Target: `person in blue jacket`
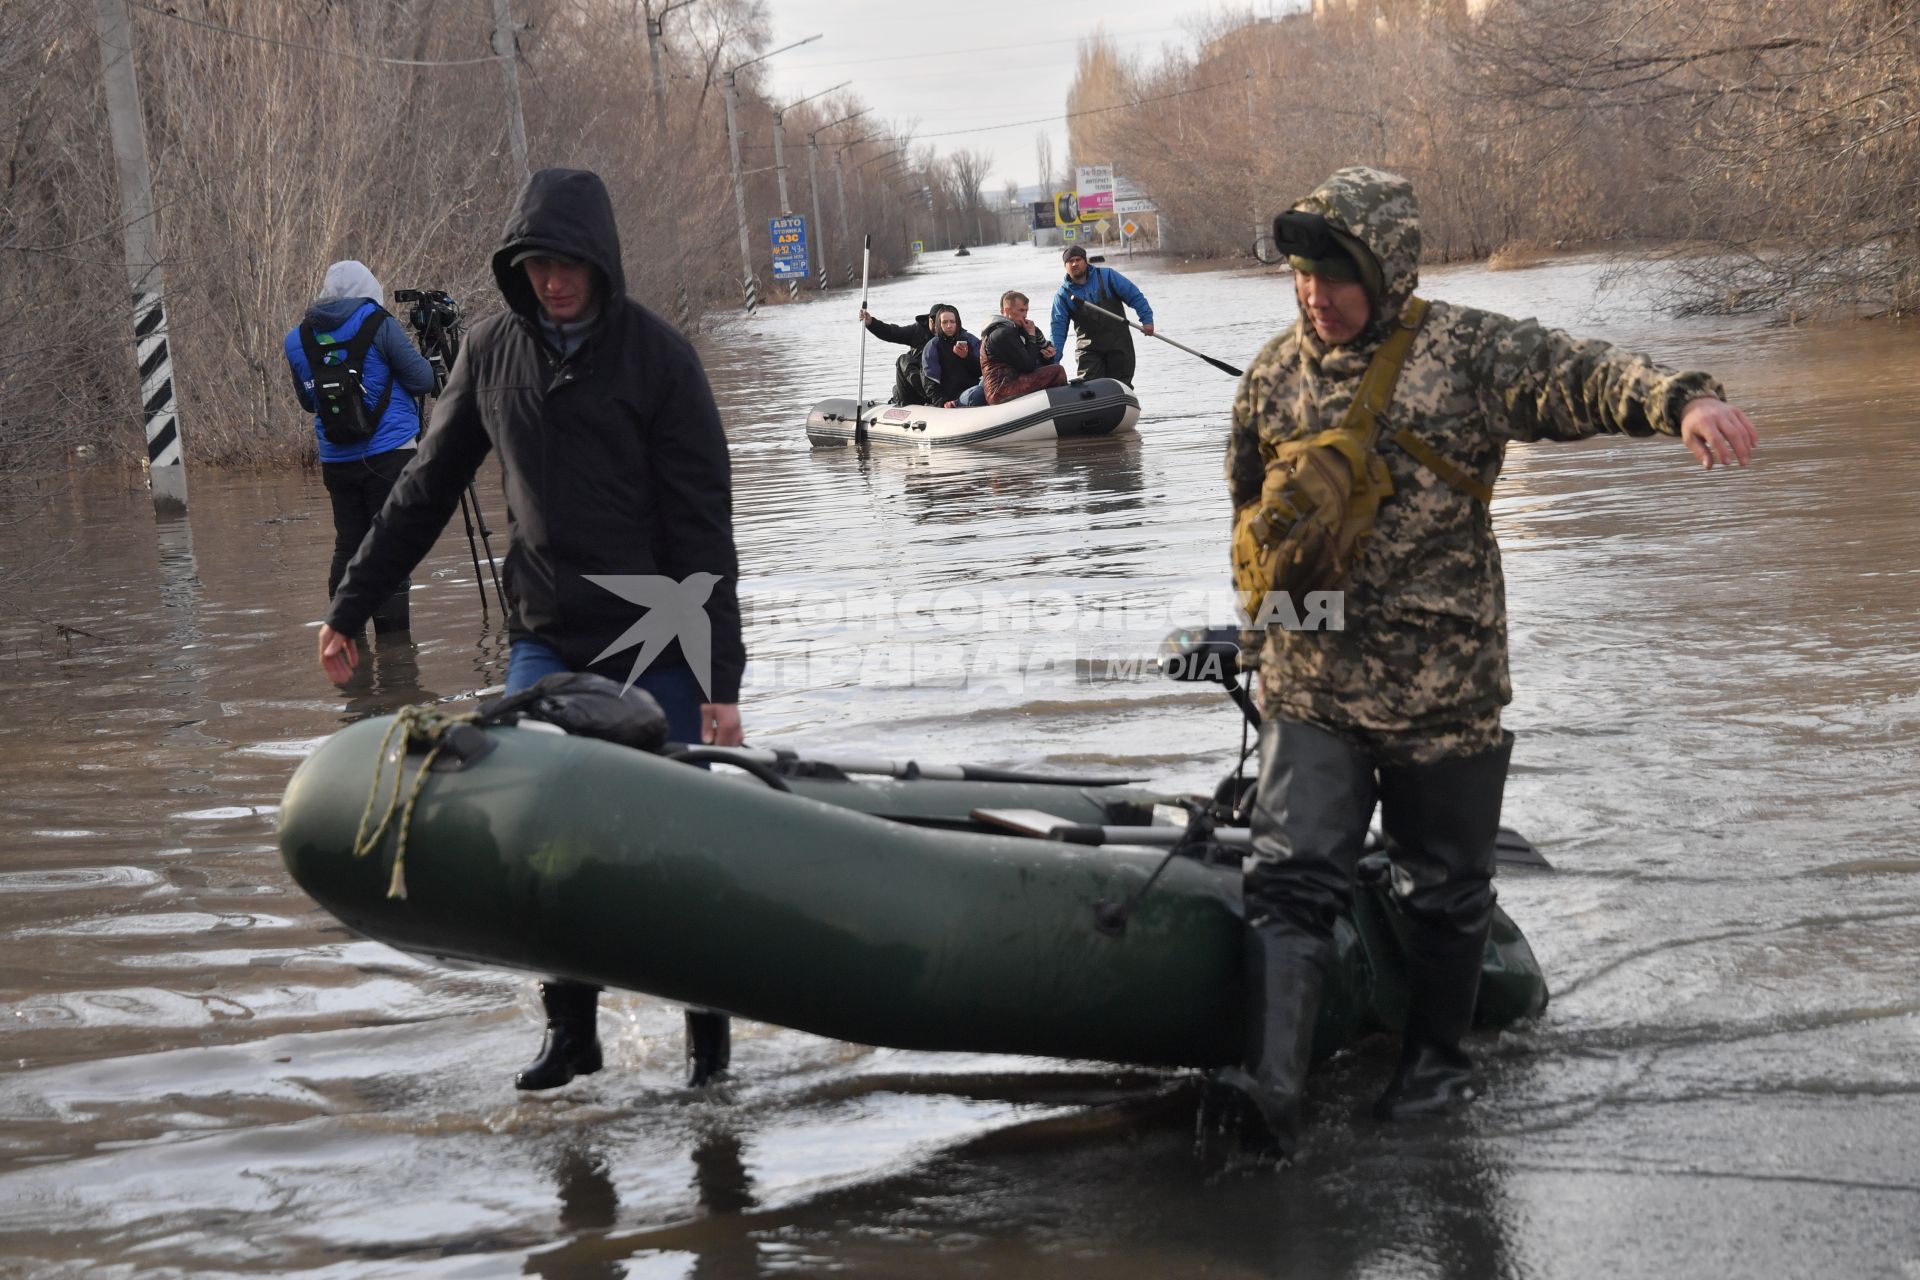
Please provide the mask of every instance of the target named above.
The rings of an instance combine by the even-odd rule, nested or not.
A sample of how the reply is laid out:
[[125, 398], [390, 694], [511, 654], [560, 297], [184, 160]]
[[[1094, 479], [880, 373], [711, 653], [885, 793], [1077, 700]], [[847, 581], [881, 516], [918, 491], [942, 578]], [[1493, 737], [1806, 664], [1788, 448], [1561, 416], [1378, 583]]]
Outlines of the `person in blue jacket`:
[[1079, 378], [1110, 377], [1132, 386], [1135, 372], [1135, 353], [1130, 329], [1124, 320], [1110, 319], [1079, 305], [1087, 301], [1117, 316], [1124, 316], [1123, 306], [1131, 307], [1137, 315], [1143, 332], [1152, 336], [1154, 328], [1152, 309], [1139, 288], [1121, 274], [1105, 266], [1091, 267], [1084, 247], [1070, 244], [1062, 254], [1067, 276], [1055, 296], [1051, 316], [1051, 340], [1056, 351], [1064, 351], [1069, 319], [1075, 327], [1077, 369]]
[[[398, 320], [383, 309], [383, 288], [364, 263], [346, 259], [328, 267], [320, 290], [300, 324], [287, 334], [284, 346], [296, 394], [302, 407], [312, 413], [324, 483], [332, 504], [335, 538], [327, 589], [330, 600], [397, 478], [414, 455], [421, 426], [418, 398], [436, 389], [433, 368], [412, 344]], [[353, 444], [331, 440], [316, 410], [313, 373], [307, 354], [309, 342], [325, 347], [349, 347], [368, 325], [375, 326], [359, 372], [372, 435]], [[410, 630], [406, 581], [371, 617], [376, 634]]]

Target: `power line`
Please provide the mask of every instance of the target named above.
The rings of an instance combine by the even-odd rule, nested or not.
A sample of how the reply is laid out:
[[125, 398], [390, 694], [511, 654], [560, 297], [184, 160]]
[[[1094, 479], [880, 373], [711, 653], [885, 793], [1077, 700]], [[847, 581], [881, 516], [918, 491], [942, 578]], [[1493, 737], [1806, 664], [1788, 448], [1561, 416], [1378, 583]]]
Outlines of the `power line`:
[[[858, 59], [844, 59], [814, 64], [793, 64], [781, 68], [786, 72], [885, 62], [889, 63], [912, 60], [1027, 49], [1044, 46], [1080, 42], [1092, 37], [1067, 37], [1055, 39], [1028, 41], [1012, 44], [941, 50], [924, 53], [887, 56]], [[1166, 27], [1137, 32], [1104, 37], [1115, 42], [1144, 38], [1149, 36], [1185, 31], [1183, 27]]]
[[1231, 80], [1211, 83], [1154, 97], [1134, 99], [1110, 106], [999, 124], [916, 135], [916, 141], [1040, 124], [1048, 124], [1064, 119], [1070, 119], [1113, 111], [1133, 108], [1156, 102], [1181, 97], [1240, 82]]
[[496, 62], [501, 59], [498, 54], [462, 60], [424, 60], [391, 58], [348, 50], [334, 49], [245, 32], [219, 24], [189, 17], [159, 8], [145, 0], [127, 0], [133, 7], [181, 23], [264, 44], [331, 56], [351, 58], [373, 63], [408, 66], [433, 67], [462, 67]]

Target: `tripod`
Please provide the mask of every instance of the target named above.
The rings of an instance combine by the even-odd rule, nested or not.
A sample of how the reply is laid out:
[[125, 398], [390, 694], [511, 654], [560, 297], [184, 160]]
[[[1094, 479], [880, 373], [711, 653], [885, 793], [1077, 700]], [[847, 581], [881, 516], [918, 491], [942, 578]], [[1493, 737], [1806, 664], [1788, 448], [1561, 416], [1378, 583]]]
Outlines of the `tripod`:
[[[415, 334], [416, 345], [433, 368], [435, 379], [432, 394], [438, 397], [459, 354], [463, 326], [457, 307], [449, 293], [436, 290], [397, 290], [394, 295], [396, 302], [413, 303], [407, 316]], [[485, 582], [491, 577], [495, 597], [505, 618], [507, 609], [490, 540], [490, 533], [473, 484], [469, 482], [461, 497], [461, 508], [483, 612], [483, 620], [490, 616]], [[426, 420], [424, 396], [417, 398], [423, 430]], [[483, 574], [480, 567], [481, 549], [484, 545], [489, 574]]]

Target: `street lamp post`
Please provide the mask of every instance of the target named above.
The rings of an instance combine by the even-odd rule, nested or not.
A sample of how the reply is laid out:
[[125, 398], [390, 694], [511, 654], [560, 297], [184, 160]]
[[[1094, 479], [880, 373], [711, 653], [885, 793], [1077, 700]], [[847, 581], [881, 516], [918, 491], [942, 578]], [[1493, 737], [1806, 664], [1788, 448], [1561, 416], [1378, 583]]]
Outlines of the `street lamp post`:
[[744, 68], [786, 51], [822, 38], [817, 34], [735, 65], [724, 73], [724, 98], [736, 211], [737, 229], [743, 267], [743, 289], [745, 296], [745, 308], [750, 315], [757, 311], [758, 298], [749, 237], [737, 122], [737, 73]]
[[846, 87], [849, 82], [842, 83], [799, 100], [773, 112], [774, 149], [781, 214], [785, 216], [791, 214], [786, 177], [786, 168], [784, 156], [784, 114], [806, 102]]
[[855, 167], [856, 181], [859, 198], [863, 211], [866, 207], [866, 200], [864, 186], [864, 175], [867, 165], [886, 158], [897, 155], [904, 151], [905, 147], [897, 147], [892, 151], [880, 153], [858, 162]]
[[[853, 113], [809, 133], [809, 177], [815, 226], [818, 230], [820, 254], [818, 286], [823, 292], [829, 286], [829, 272], [827, 258], [827, 236], [821, 215], [817, 177], [817, 137], [820, 132], [852, 120], [865, 112], [865, 107]], [[844, 235], [844, 199], [842, 210]]]
[[[849, 245], [851, 234], [844, 180], [844, 159], [849, 149], [853, 146], [870, 139], [871, 135], [863, 135], [862, 137], [841, 143], [834, 160], [839, 207], [844, 237], [849, 237]], [[849, 259], [846, 274], [847, 285], [851, 286], [853, 282], [854, 267]]]
[[[806, 102], [843, 88], [850, 82], [841, 83], [799, 100], [773, 112], [774, 149], [780, 212], [783, 218], [791, 214], [786, 175], [786, 165], [784, 155], [784, 114]], [[788, 281], [789, 300], [797, 298], [798, 280], [791, 277]], [[814, 236], [820, 235], [818, 211], [816, 206], [814, 222]]]
[[646, 25], [651, 67], [652, 89], [656, 107], [655, 125], [657, 136], [664, 140], [666, 133], [666, 103], [659, 49], [665, 16], [675, 9], [697, 2], [697, 0], [673, 0], [657, 13], [647, 16]]

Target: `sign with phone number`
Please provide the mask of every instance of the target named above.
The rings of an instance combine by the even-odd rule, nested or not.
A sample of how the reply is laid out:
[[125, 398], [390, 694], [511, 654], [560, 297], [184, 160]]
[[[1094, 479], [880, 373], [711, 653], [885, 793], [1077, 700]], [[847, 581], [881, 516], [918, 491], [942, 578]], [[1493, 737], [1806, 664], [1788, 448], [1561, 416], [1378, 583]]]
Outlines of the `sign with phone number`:
[[805, 280], [809, 275], [809, 258], [806, 219], [799, 215], [774, 218], [770, 220], [773, 275], [776, 280], [798, 279]]

